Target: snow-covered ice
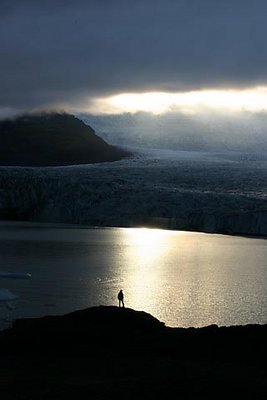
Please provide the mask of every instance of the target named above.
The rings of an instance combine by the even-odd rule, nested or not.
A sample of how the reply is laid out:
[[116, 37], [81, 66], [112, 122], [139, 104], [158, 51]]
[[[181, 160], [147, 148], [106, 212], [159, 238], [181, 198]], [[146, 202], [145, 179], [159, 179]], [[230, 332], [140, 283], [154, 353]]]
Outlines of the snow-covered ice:
[[134, 156], [117, 162], [52, 168], [1, 167], [0, 172], [0, 219], [10, 219], [110, 226], [152, 225], [166, 228], [200, 230], [212, 232], [218, 232], [267, 235], [267, 153], [239, 153], [235, 152], [223, 153], [194, 152], [173, 150], [143, 149], [131, 147]]

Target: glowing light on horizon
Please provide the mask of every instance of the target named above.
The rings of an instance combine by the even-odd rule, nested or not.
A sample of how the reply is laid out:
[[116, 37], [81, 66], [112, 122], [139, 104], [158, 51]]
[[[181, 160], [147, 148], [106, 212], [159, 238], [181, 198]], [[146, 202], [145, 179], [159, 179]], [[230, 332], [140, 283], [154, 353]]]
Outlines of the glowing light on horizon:
[[146, 265], [147, 263], [150, 264], [152, 260], [162, 256], [162, 244], [171, 236], [170, 232], [158, 229], [142, 228], [134, 228], [127, 230], [127, 240], [134, 252], [133, 255], [136, 264]]
[[158, 292], [162, 289], [162, 274], [164, 274], [164, 262], [170, 246], [170, 239], [173, 234], [171, 231], [166, 231], [158, 229], [140, 228], [132, 228], [123, 231], [126, 248], [128, 271], [126, 282], [127, 282], [128, 290], [127, 290], [132, 306], [137, 309], [144, 309], [144, 305], [148, 312], [153, 305], [153, 300]]
[[163, 92], [129, 93], [123, 93], [112, 96], [94, 99], [90, 107], [89, 112], [94, 112], [106, 114], [118, 114], [126, 112], [134, 113], [139, 111], [150, 112], [154, 114], [160, 114], [173, 111], [188, 113], [196, 113], [202, 110], [210, 109], [220, 111], [238, 112], [245, 111], [254, 112], [267, 111], [267, 87], [255, 87], [257, 88], [239, 90], [235, 89], [223, 89], [217, 90], [215, 89], [173, 93]]

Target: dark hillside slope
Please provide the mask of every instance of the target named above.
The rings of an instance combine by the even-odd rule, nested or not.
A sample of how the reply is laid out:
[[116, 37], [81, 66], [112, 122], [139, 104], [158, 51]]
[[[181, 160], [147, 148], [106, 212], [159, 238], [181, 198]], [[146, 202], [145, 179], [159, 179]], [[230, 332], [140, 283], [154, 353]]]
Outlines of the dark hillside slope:
[[169, 328], [152, 316], [146, 313], [126, 308], [101, 306], [78, 311], [62, 316], [50, 316], [34, 319], [17, 320], [12, 329], [0, 332], [1, 381], [0, 390], [1, 400], [36, 399], [62, 400], [85, 399], [147, 400], [156, 399], [226, 399], [235, 398], [259, 400], [267, 398], [266, 337], [267, 325], [255, 325], [224, 327], [211, 326], [195, 329]]
[[49, 166], [79, 164], [102, 162], [119, 160], [128, 154], [122, 150], [108, 144], [102, 139], [96, 135], [93, 129], [74, 116], [64, 113], [46, 113], [40, 114], [25, 115], [12, 119], [0, 121], [0, 165], [27, 166]]

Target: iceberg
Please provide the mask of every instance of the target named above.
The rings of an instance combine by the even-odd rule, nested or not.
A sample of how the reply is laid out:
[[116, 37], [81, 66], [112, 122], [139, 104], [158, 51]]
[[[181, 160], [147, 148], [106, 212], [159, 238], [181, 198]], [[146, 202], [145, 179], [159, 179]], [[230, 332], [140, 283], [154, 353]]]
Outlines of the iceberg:
[[5, 303], [18, 300], [19, 296], [17, 296], [11, 292], [7, 289], [5, 288], [1, 288], [0, 291], [0, 303]]
[[31, 278], [31, 274], [29, 273], [24, 273], [8, 272], [0, 272], [0, 278], [4, 278], [17, 279], [27, 279]]

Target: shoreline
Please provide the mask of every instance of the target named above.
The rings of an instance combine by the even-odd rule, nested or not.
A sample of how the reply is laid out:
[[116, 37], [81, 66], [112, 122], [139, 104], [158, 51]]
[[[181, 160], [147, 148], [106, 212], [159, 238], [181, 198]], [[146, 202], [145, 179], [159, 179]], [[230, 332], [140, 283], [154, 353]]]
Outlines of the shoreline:
[[88, 313], [93, 310], [96, 310], [96, 314], [100, 310], [106, 310], [106, 312], [117, 310], [119, 308], [123, 312], [128, 313], [126, 312], [134, 313], [137, 315], [147, 316], [155, 321], [162, 327], [166, 328], [168, 331], [173, 332], [177, 331], [186, 333], [187, 332], [203, 332], [209, 330], [213, 330], [219, 331], [235, 329], [239, 330], [246, 329], [251, 329], [259, 327], [260, 330], [262, 328], [267, 330], [267, 321], [264, 323], [252, 323], [224, 325], [219, 325], [215, 323], [211, 323], [207, 325], [195, 326], [172, 326], [168, 325], [164, 322], [155, 317], [147, 311], [139, 310], [134, 309], [129, 307], [121, 308], [117, 306], [111, 305], [95, 305], [61, 314], [50, 314], [48, 313], [44, 315], [32, 317], [19, 317], [9, 321], [9, 326], [6, 328], [0, 330], [0, 337], [2, 332], [8, 331], [12, 331], [12, 329], [17, 329], [17, 326], [24, 326], [28, 328], [32, 325], [39, 324], [43, 325], [49, 320], [59, 321], [65, 318], [69, 318], [73, 316], [77, 316]]
[[104, 226], [100, 225], [93, 225], [69, 223], [53, 222], [34, 221], [20, 220], [0, 220], [0, 228], [16, 228], [14, 227], [23, 228], [32, 228], [55, 229], [139, 229], [155, 229], [178, 232], [187, 232], [203, 234], [219, 235], [223, 236], [236, 237], [241, 237], [251, 239], [258, 239], [267, 240], [267, 235], [255, 235], [239, 233], [225, 233], [214, 231], [215, 232], [208, 231], [204, 231], [179, 229], [169, 228], [153, 225], [138, 224], [134, 225], [108, 225]]

